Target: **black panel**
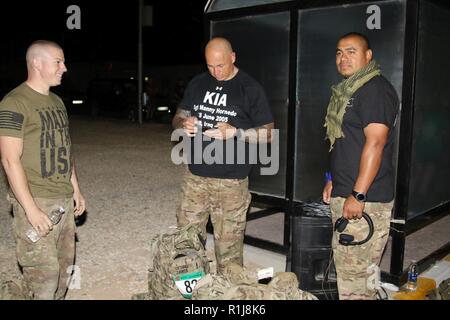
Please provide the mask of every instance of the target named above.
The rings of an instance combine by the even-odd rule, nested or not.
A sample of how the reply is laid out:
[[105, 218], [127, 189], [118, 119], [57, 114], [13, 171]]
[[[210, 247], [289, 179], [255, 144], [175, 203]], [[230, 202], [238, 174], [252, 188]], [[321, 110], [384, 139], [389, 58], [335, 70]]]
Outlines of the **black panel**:
[[448, 55], [450, 48], [450, 12], [426, 1], [421, 1], [419, 8], [419, 27], [415, 93], [413, 141], [411, 164], [411, 172], [408, 219], [414, 218], [421, 214], [450, 200], [450, 159], [448, 149], [450, 145], [450, 62]]
[[402, 83], [403, 53], [405, 14], [405, 1], [388, 1], [376, 4], [380, 9], [381, 29], [368, 30], [366, 21], [371, 15], [366, 12], [370, 4], [361, 4], [326, 8], [303, 10], [299, 12], [298, 71], [298, 92], [296, 161], [294, 199], [298, 201], [315, 200], [321, 198], [324, 179], [323, 174], [328, 168], [329, 155], [328, 151], [329, 145], [325, 140], [324, 118], [331, 93], [330, 86], [342, 80], [336, 71], [335, 60], [335, 51], [337, 40], [343, 34], [354, 31], [366, 34], [371, 42], [375, 58], [381, 65], [383, 74], [394, 86], [400, 98]]
[[276, 128], [280, 129], [279, 138], [279, 159], [278, 174], [261, 176], [259, 168], [255, 166], [250, 177], [250, 190], [256, 193], [282, 197], [285, 197], [285, 186], [287, 125], [288, 103], [288, 77], [290, 16], [288, 12], [268, 14], [211, 22], [211, 36], [224, 36], [230, 40], [237, 55], [236, 65], [244, 70], [261, 83], [265, 90], [274, 115]]

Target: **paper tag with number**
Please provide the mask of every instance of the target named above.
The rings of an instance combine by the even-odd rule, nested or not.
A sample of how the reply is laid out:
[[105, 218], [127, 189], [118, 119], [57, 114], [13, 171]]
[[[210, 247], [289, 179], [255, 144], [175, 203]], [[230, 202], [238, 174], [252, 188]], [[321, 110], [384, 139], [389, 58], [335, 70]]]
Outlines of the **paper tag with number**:
[[178, 289], [184, 298], [191, 298], [192, 296], [193, 291], [198, 282], [205, 274], [202, 270], [198, 272], [190, 273], [174, 276], [173, 279]]

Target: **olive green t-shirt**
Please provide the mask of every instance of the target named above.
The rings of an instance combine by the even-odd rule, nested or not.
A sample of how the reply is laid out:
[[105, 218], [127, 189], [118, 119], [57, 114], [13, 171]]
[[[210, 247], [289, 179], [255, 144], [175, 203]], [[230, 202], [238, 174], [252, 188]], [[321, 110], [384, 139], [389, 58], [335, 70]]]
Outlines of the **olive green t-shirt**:
[[66, 109], [61, 99], [56, 94], [43, 95], [32, 89], [25, 82], [6, 95], [0, 103], [0, 136], [9, 136], [23, 139], [23, 150], [21, 161], [25, 171], [32, 196], [39, 198], [66, 198], [73, 196], [73, 188], [70, 181], [71, 175], [71, 141], [69, 133], [69, 124]]

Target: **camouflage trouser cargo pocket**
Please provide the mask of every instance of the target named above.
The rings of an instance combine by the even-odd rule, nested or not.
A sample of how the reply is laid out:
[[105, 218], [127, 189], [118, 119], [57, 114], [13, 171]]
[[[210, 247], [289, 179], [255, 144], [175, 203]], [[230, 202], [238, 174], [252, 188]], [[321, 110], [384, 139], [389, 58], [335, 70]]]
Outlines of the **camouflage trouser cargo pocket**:
[[[374, 225], [374, 233], [371, 239], [363, 245], [349, 246], [344, 246], [338, 243], [339, 234], [334, 231], [332, 243], [335, 267], [336, 267], [339, 296], [340, 299], [375, 299], [376, 292], [367, 288], [367, 280], [372, 274], [368, 272], [368, 268], [374, 264], [379, 265], [389, 234], [390, 221], [393, 202], [385, 203], [373, 203], [367, 202], [364, 210], [371, 218]], [[359, 220], [351, 220], [343, 233], [347, 233], [355, 236], [355, 241], [359, 241], [364, 239], [368, 233], [369, 229], [367, 223], [363, 218]], [[337, 197], [331, 199], [330, 206], [332, 214], [333, 225], [338, 218], [342, 216], [343, 206], [346, 199]]]
[[35, 202], [42, 211], [47, 213], [61, 205], [65, 210], [59, 222], [47, 236], [43, 237], [33, 244], [26, 236], [26, 231], [32, 228], [21, 205], [15, 199], [10, 198], [14, 213], [13, 226], [16, 242], [16, 255], [19, 263], [22, 268], [24, 281], [23, 287], [30, 292], [27, 293], [35, 299], [59, 299], [64, 297], [67, 289], [67, 282], [69, 277], [68, 268], [73, 265], [75, 252], [75, 226], [73, 210], [73, 199], [52, 199], [34, 198]]
[[177, 214], [177, 220], [180, 227], [192, 223], [197, 223], [201, 225], [203, 234], [206, 238], [206, 225], [210, 214], [214, 229], [215, 249], [215, 253], [217, 261], [218, 271], [222, 270], [225, 265], [232, 262], [243, 265], [243, 242], [246, 223], [246, 214], [252, 197], [248, 191], [248, 179], [222, 179], [201, 177], [193, 175], [188, 171], [185, 175], [182, 187], [182, 197], [180, 209]]

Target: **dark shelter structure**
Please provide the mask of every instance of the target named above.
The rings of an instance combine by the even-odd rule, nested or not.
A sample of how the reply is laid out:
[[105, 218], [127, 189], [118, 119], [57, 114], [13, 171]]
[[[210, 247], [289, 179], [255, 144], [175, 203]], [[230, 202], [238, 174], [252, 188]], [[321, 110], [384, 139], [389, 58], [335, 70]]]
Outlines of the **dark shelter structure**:
[[[335, 48], [338, 37], [349, 32], [359, 32], [367, 35], [370, 40], [375, 59], [381, 64], [383, 74], [393, 85], [402, 103], [394, 160], [396, 171], [396, 193], [391, 234], [392, 242], [390, 270], [383, 270], [382, 276], [385, 281], [401, 284], [405, 280], [404, 259], [406, 237], [449, 213], [450, 188], [447, 182], [450, 178], [450, 159], [447, 152], [450, 147], [450, 60], [446, 55], [450, 46], [450, 7], [433, 0], [344, 1], [306, 0], [289, 1], [283, 0], [210, 0], [205, 8], [206, 37], [223, 36], [230, 40], [237, 54], [237, 65], [257, 79], [266, 90], [275, 118], [275, 125], [279, 131], [279, 172], [274, 176], [259, 176], [259, 170], [253, 170], [250, 180], [254, 206], [264, 204], [265, 209], [249, 216], [253, 219], [281, 211], [285, 213], [284, 245], [246, 236], [246, 243], [286, 254], [288, 268], [299, 275], [302, 289], [324, 296], [335, 291], [336, 286], [330, 265], [331, 222], [320, 202], [324, 183], [324, 172], [328, 170], [329, 146], [325, 139], [324, 119], [331, 91], [331, 85], [340, 81], [335, 65]], [[436, 253], [419, 261], [419, 269], [425, 269], [439, 256], [449, 252], [449, 243]]]

